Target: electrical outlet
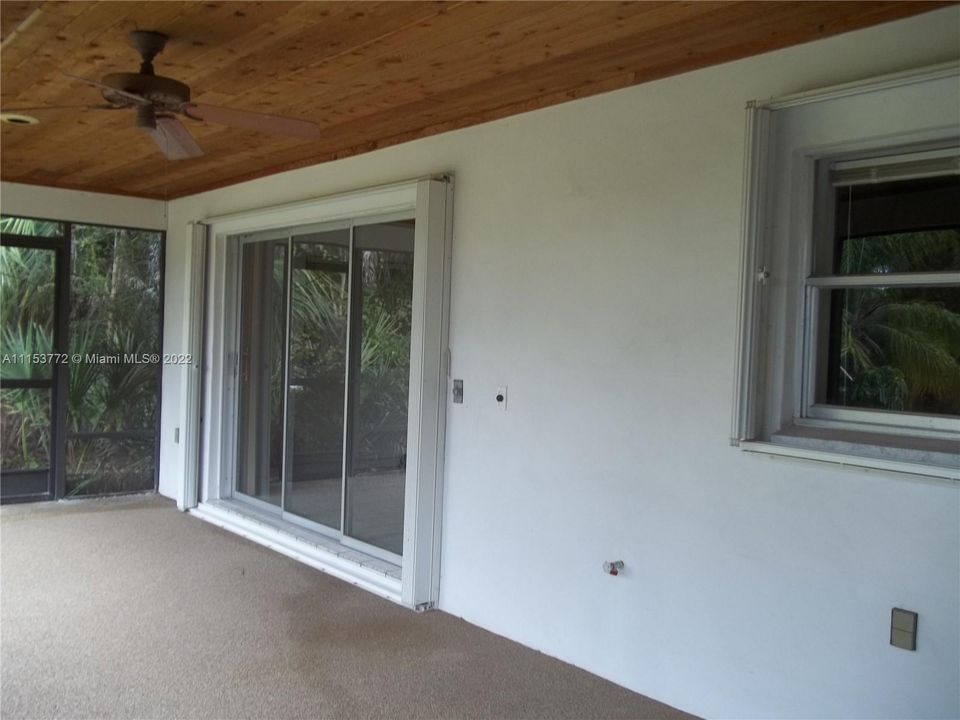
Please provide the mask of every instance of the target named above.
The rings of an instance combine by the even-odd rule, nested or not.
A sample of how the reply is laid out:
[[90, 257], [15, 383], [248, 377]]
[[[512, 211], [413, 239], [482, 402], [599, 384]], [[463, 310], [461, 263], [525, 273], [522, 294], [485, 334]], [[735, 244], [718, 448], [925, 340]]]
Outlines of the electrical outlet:
[[918, 613], [900, 608], [893, 608], [891, 614], [891, 623], [890, 644], [896, 647], [911, 651], [916, 651], [916, 646], [918, 619]]

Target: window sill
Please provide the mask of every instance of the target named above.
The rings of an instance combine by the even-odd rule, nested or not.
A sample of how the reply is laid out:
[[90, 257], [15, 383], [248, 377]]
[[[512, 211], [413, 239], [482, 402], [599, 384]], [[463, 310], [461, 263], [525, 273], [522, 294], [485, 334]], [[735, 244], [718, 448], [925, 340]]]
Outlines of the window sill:
[[879, 434], [794, 426], [772, 436], [769, 441], [741, 441], [738, 446], [744, 451], [830, 463], [846, 466], [880, 470], [940, 480], [960, 481], [960, 454], [954, 441], [933, 440], [918, 442], [919, 438], [911, 438], [909, 443], [902, 438]]

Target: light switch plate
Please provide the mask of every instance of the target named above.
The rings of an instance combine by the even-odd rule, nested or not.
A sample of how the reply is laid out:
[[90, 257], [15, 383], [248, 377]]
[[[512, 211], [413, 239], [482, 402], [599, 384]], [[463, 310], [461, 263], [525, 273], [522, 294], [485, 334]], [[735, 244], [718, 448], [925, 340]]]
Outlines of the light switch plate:
[[912, 651], [916, 651], [916, 641], [918, 621], [918, 613], [900, 608], [893, 608], [891, 615], [891, 623], [890, 644], [896, 647]]

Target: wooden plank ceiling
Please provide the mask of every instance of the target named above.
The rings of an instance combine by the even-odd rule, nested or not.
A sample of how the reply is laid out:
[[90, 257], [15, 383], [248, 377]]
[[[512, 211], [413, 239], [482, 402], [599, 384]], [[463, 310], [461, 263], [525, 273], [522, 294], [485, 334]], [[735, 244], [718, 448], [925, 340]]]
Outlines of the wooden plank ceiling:
[[342, 157], [927, 11], [945, 3], [903, 2], [719, 2], [713, 3], [593, 2], [1, 2], [0, 106], [4, 109], [41, 105], [71, 105], [102, 102], [97, 91], [62, 76], [62, 71], [97, 79], [110, 72], [136, 72], [139, 58], [126, 39], [130, 29], [158, 30], [172, 39], [155, 62], [156, 71], [191, 85], [195, 101], [311, 119], [323, 129], [320, 141], [297, 140], [184, 120], [206, 153], [203, 157], [175, 162], [164, 160], [150, 139], [133, 127], [133, 111], [42, 110], [38, 126], [2, 125], [0, 167], [3, 180], [155, 198], [174, 198], [269, 174]]

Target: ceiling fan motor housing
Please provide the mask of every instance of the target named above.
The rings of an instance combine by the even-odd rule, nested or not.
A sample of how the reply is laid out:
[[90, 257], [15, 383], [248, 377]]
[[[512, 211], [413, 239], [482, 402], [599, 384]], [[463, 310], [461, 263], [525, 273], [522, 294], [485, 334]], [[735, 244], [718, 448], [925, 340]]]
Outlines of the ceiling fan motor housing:
[[[167, 77], [134, 73], [113, 73], [103, 77], [102, 83], [122, 91], [140, 96], [152, 102], [158, 109], [172, 111], [176, 110], [185, 103], [190, 102], [190, 88], [183, 83]], [[108, 90], [102, 90], [103, 95], [108, 102], [120, 106], [134, 106], [134, 102], [118, 93], [113, 93]]]

